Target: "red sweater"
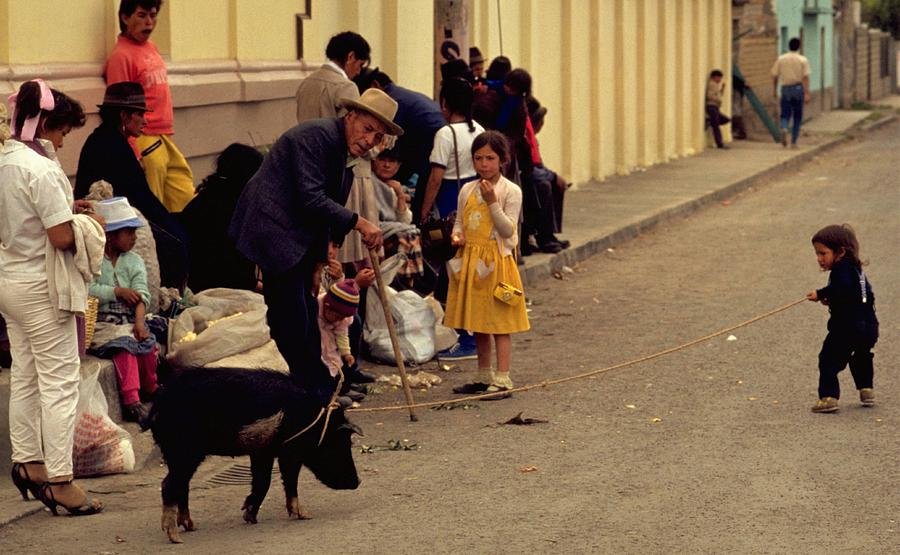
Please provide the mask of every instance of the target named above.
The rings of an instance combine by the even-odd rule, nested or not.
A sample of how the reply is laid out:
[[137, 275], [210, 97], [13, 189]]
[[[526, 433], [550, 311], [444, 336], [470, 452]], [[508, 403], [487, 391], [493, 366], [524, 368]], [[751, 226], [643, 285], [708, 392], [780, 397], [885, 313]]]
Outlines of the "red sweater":
[[150, 111], [146, 113], [146, 124], [143, 132], [148, 135], [170, 135], [174, 133], [173, 122], [173, 107], [165, 63], [154, 43], [150, 41], [139, 43], [120, 35], [114, 49], [106, 63], [104, 73], [107, 85], [125, 81], [138, 82], [143, 86], [147, 100], [147, 105]]

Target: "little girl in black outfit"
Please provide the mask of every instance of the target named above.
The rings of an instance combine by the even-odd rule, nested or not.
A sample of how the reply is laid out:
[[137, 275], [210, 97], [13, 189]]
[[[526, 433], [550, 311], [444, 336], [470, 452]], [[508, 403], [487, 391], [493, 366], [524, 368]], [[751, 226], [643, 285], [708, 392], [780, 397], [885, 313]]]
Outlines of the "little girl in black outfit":
[[837, 375], [848, 363], [863, 406], [874, 406], [872, 349], [878, 338], [878, 322], [875, 312], [875, 298], [870, 284], [862, 270], [862, 263], [859, 257], [859, 243], [852, 228], [848, 224], [827, 226], [813, 235], [812, 240], [818, 263], [823, 271], [830, 271], [828, 283], [825, 287], [808, 293], [807, 300], [821, 302], [829, 307], [828, 332], [819, 355], [819, 399], [811, 411], [818, 413], [837, 412], [840, 390]]

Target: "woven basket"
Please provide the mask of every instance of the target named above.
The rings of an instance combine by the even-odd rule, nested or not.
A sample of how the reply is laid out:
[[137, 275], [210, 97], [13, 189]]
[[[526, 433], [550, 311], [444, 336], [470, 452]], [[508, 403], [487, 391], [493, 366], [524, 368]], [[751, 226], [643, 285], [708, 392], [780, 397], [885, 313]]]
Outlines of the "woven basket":
[[99, 300], [98, 298], [88, 296], [87, 304], [84, 316], [84, 338], [83, 351], [90, 347], [95, 330], [98, 314]]

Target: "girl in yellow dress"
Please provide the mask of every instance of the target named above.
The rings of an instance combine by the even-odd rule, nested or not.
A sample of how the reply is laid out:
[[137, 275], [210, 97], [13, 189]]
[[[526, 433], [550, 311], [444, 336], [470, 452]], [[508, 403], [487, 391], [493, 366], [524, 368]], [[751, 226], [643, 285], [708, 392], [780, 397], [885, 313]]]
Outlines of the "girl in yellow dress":
[[[475, 334], [478, 359], [478, 371], [473, 382], [453, 389], [455, 393], [502, 392], [514, 388], [509, 375], [511, 358], [511, 334], [529, 330], [521, 280], [514, 255], [518, 241], [517, 228], [522, 202], [522, 190], [502, 175], [502, 166], [509, 161], [509, 146], [503, 134], [495, 131], [486, 131], [475, 138], [472, 147], [474, 165], [479, 178], [464, 185], [459, 193], [457, 215], [451, 239], [460, 248], [456, 256], [448, 262], [450, 279], [444, 324], [450, 327], [469, 330]], [[492, 339], [496, 352], [496, 372], [491, 365]], [[507, 295], [501, 300], [503, 291], [517, 290], [519, 294]]]

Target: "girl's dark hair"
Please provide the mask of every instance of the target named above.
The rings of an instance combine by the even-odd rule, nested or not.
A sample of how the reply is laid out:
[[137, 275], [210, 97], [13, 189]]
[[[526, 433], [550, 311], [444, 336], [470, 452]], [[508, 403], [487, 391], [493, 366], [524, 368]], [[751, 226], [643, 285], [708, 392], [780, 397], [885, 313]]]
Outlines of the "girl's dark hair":
[[473, 142], [471, 150], [474, 157], [474, 153], [486, 145], [497, 154], [500, 160], [502, 166], [509, 162], [510, 158], [510, 149], [509, 144], [504, 134], [495, 130], [487, 130], [476, 137]]
[[472, 119], [472, 106], [474, 98], [473, 88], [469, 82], [462, 78], [453, 78], [444, 81], [442, 84], [439, 97], [446, 105], [447, 109], [452, 113], [463, 115], [465, 117], [468, 127], [470, 133], [476, 131]]
[[829, 225], [819, 230], [811, 239], [811, 243], [819, 243], [831, 250], [837, 255], [843, 251], [842, 259], [846, 259], [860, 269], [863, 264], [860, 258], [860, 247], [855, 233], [852, 227], [848, 224], [841, 224], [839, 225]]
[[532, 79], [530, 75], [525, 69], [518, 68], [509, 72], [504, 80], [504, 84], [513, 90], [517, 95], [526, 96], [531, 95]]
[[499, 56], [494, 58], [488, 68], [486, 74], [486, 79], [489, 80], [502, 81], [510, 71], [512, 67], [510, 59], [504, 56]]
[[56, 130], [68, 125], [72, 128], [82, 127], [85, 123], [85, 114], [80, 103], [67, 95], [55, 89], [50, 89], [54, 98], [55, 108], [49, 111], [40, 109], [41, 88], [39, 83], [35, 81], [28, 81], [21, 85], [16, 97], [15, 120], [13, 124], [14, 137], [20, 136], [26, 120], [40, 114], [44, 119], [44, 128], [51, 130]]

